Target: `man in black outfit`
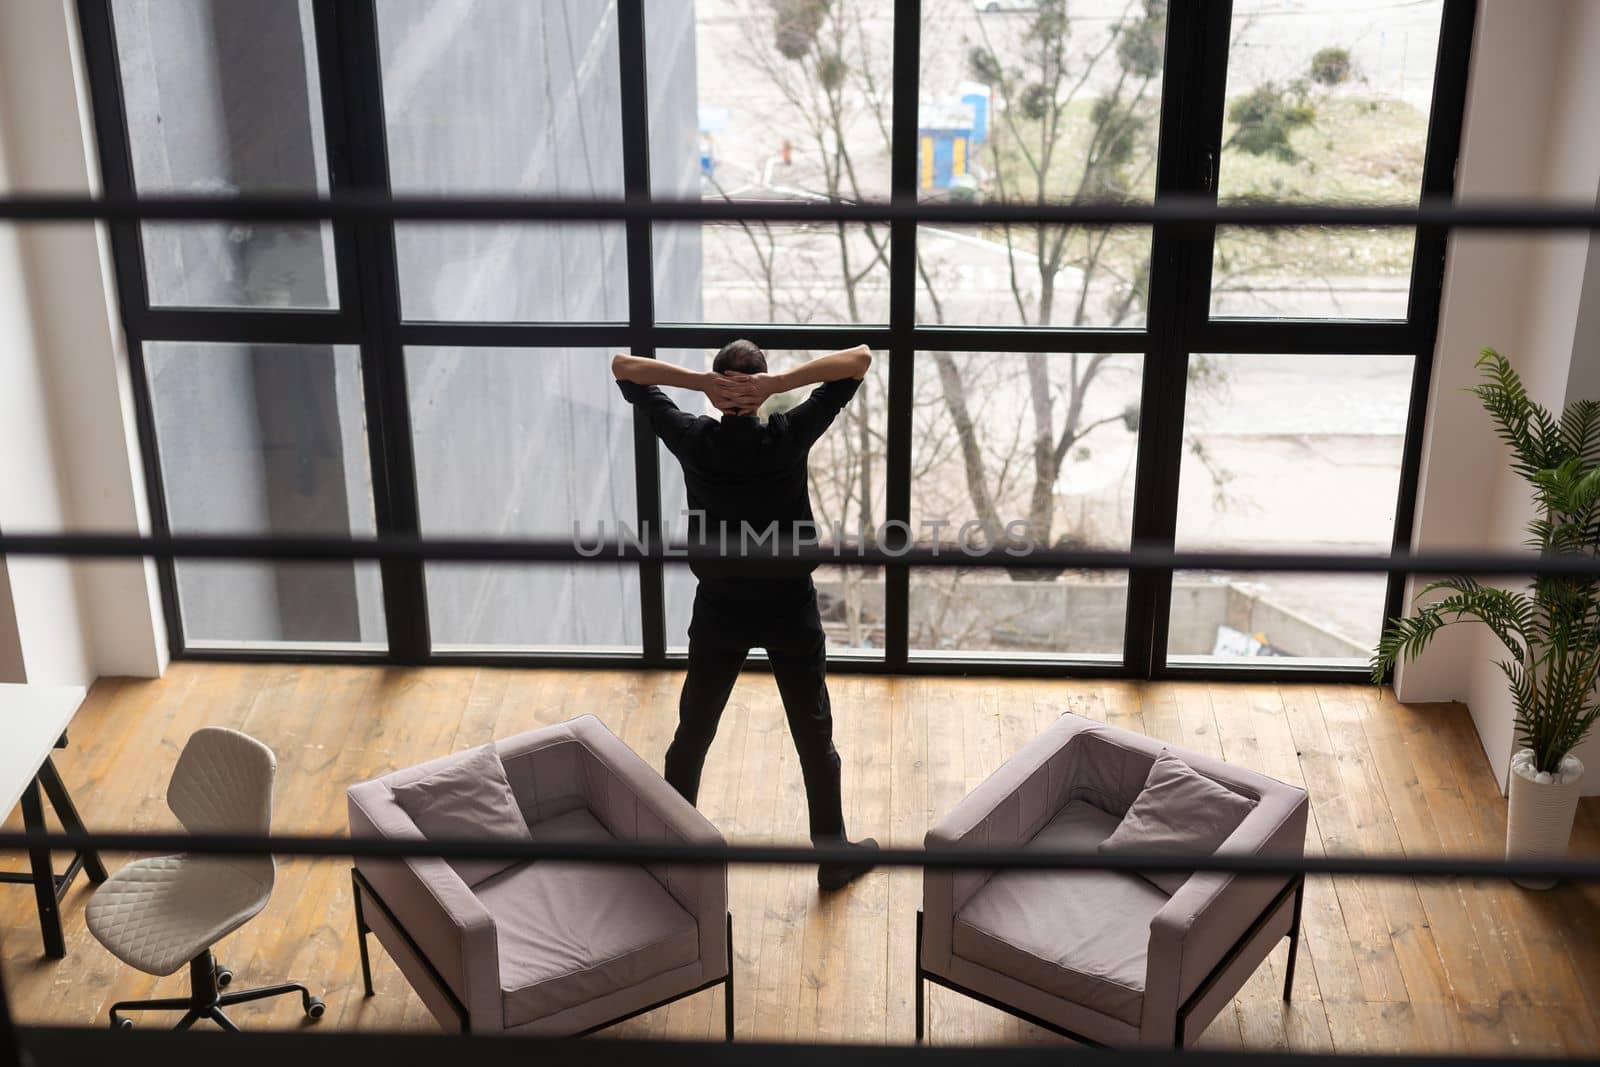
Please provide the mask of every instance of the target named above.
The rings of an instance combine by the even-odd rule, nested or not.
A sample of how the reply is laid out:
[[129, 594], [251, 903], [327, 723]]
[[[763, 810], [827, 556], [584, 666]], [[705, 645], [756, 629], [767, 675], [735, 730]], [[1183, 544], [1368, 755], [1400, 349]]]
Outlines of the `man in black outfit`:
[[[687, 488], [691, 542], [736, 548], [753, 544], [770, 555], [772, 540], [762, 540], [774, 523], [784, 544], [814, 528], [807, 473], [808, 452], [855, 393], [870, 365], [871, 353], [863, 346], [822, 356], [790, 371], [769, 374], [764, 352], [750, 341], [736, 340], [717, 353], [710, 372], [697, 372], [653, 359], [617, 355], [612, 367], [624, 396], [646, 413], [655, 433], [682, 464]], [[832, 716], [826, 680], [825, 638], [810, 568], [742, 568], [700, 560], [689, 565], [699, 580], [689, 632], [688, 670], [680, 701], [680, 721], [665, 761], [665, 777], [691, 804], [696, 801], [703, 765], [734, 683], [752, 647], [766, 648], [800, 761], [808, 799], [811, 836], [816, 843], [845, 843], [839, 758], [832, 741]], [[676, 386], [704, 392], [722, 415], [721, 420], [683, 413], [657, 386]], [[820, 865], [817, 878], [822, 889], [839, 889], [872, 868], [866, 858], [858, 862]], [[820, 384], [804, 402], [760, 421], [755, 413], [766, 397], [810, 384]], [[878, 845], [868, 837], [852, 846], [866, 851]]]

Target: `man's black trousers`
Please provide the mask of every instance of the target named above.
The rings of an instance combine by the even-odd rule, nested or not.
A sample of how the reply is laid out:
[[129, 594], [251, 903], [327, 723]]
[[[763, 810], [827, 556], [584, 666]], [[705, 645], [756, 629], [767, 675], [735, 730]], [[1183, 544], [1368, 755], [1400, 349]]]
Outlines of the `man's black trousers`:
[[791, 735], [797, 749], [808, 799], [812, 839], [843, 838], [840, 759], [833, 745], [831, 707], [826, 682], [826, 639], [820, 620], [815, 587], [808, 576], [802, 583], [791, 583], [760, 599], [728, 596], [702, 586], [697, 590], [689, 632], [688, 670], [680, 701], [680, 722], [665, 759], [665, 778], [692, 804], [696, 802], [703, 765], [736, 678], [752, 648], [765, 648], [784, 705]]

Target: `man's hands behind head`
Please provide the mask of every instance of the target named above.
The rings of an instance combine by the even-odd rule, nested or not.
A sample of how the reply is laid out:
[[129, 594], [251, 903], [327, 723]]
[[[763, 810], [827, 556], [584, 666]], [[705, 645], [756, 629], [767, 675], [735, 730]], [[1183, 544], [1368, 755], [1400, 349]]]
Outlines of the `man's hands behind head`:
[[736, 404], [756, 409], [771, 396], [783, 390], [777, 377], [768, 373], [747, 374], [731, 371], [724, 375], [732, 384], [732, 393]]
[[724, 375], [706, 371], [702, 390], [717, 410], [726, 414], [737, 413], [740, 405], [735, 383]]
[[753, 415], [766, 399], [780, 390], [774, 376], [763, 373], [751, 375], [730, 371], [721, 374], [709, 373], [704, 390], [714, 407], [724, 415]]

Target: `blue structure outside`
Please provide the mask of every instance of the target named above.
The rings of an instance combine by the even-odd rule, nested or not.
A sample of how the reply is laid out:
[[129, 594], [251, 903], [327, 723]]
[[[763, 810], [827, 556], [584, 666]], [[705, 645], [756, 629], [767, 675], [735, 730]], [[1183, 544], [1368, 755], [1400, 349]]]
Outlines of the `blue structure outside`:
[[971, 184], [970, 174], [978, 150], [987, 137], [991, 93], [987, 87], [969, 82], [958, 86], [959, 97], [920, 105], [919, 113], [919, 187], [925, 189], [950, 189]]
[[961, 85], [958, 90], [962, 104], [969, 106], [972, 110], [971, 138], [974, 144], [983, 144], [987, 139], [989, 120], [989, 109], [991, 93], [988, 87], [975, 83], [968, 82]]

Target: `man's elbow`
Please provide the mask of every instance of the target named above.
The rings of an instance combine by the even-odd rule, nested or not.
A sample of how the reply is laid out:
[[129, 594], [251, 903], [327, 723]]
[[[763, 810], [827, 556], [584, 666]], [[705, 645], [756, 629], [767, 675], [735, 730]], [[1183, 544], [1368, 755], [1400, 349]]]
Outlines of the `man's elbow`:
[[864, 379], [870, 369], [873, 357], [870, 349], [863, 345], [856, 352], [852, 376], [856, 379]]
[[615, 378], [620, 381], [624, 381], [629, 380], [628, 375], [628, 370], [629, 362], [631, 357], [623, 354], [618, 354], [613, 357], [611, 364], [612, 372]]

